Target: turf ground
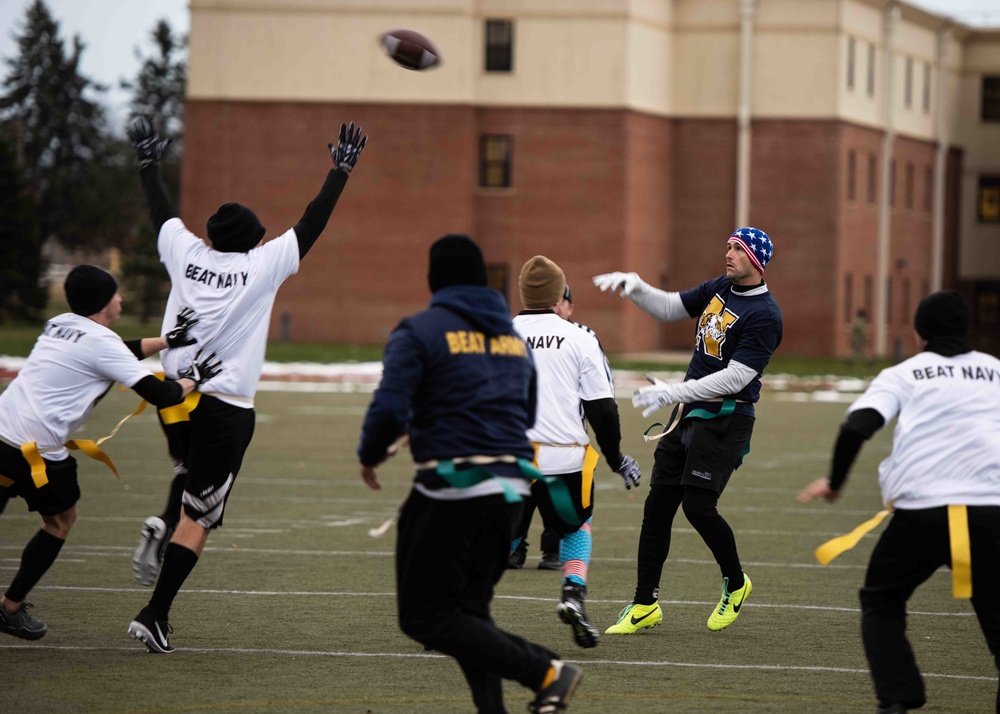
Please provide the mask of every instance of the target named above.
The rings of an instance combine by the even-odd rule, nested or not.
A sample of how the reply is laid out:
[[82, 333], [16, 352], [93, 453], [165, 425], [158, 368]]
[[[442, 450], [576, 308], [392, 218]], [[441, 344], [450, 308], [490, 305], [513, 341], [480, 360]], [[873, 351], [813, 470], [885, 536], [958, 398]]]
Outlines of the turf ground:
[[[171, 473], [163, 440], [152, 414], [135, 418], [106, 446], [124, 475], [119, 483], [98, 463], [82, 460], [80, 517], [59, 560], [29, 597], [50, 629], [44, 640], [32, 643], [1, 636], [0, 712], [313, 712], [388, 713], [472, 711], [468, 690], [454, 661], [424, 651], [398, 631], [392, 570], [395, 529], [378, 541], [366, 532], [392, 514], [408, 489], [410, 465], [406, 452], [380, 471], [384, 490], [372, 493], [359, 480], [353, 451], [367, 398], [364, 394], [296, 394], [259, 393], [257, 431], [227, 510], [225, 526], [215, 534], [172, 611], [174, 655], [154, 657], [124, 632], [150, 592], [134, 582], [129, 563], [143, 518], [161, 511]], [[678, 516], [673, 547], [661, 588], [664, 624], [631, 637], [605, 637], [595, 649], [579, 649], [555, 614], [560, 575], [536, 569], [540, 522], [533, 523], [528, 569], [508, 572], [498, 586], [493, 615], [501, 627], [548, 645], [584, 667], [584, 679], [570, 712], [866, 712], [876, 707], [860, 642], [857, 592], [874, 536], [824, 569], [811, 556], [816, 544], [849, 530], [880, 508], [874, 468], [890, 447], [886, 432], [865, 446], [842, 501], [801, 506], [793, 499], [800, 487], [824, 472], [844, 404], [788, 401], [787, 395], [768, 393], [760, 406], [752, 453], [727, 490], [719, 507], [734, 528], [755, 591], [737, 623], [721, 633], [709, 633], [704, 622], [718, 599], [719, 571], [699, 536]], [[997, 675], [968, 603], [951, 599], [949, 574], [942, 570], [911, 599], [910, 636], [926, 678], [930, 712], [991, 712]], [[588, 609], [603, 631], [632, 596], [635, 551], [646, 485], [629, 493], [602, 464], [599, 471]], [[39, 524], [18, 499], [0, 517], [0, 585], [14, 574], [23, 545]], [[135, 405], [135, 395], [115, 390], [95, 410], [85, 435], [98, 437]], [[653, 450], [640, 439], [645, 423], [622, 401], [626, 451], [637, 457], [647, 477]], [[507, 684], [507, 707], [522, 712], [531, 694], [516, 684]]]

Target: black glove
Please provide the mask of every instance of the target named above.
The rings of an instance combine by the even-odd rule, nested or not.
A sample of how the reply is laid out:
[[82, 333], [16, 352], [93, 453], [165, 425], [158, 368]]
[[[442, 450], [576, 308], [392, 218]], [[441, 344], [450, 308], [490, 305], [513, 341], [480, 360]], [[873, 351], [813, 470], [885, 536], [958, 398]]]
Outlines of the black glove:
[[341, 126], [339, 142], [335, 148], [333, 144], [328, 144], [335, 167], [349, 174], [355, 165], [361, 152], [365, 146], [368, 138], [366, 134], [362, 139], [362, 127], [358, 126], [356, 130], [353, 121], [349, 126], [345, 124]]
[[221, 361], [217, 359], [214, 353], [206, 357], [202, 358], [202, 352], [199, 350], [194, 359], [194, 363], [184, 369], [180, 370], [178, 374], [179, 378], [186, 378], [195, 382], [196, 388], [200, 388], [202, 384], [210, 380], [219, 374], [222, 370], [222, 365]]
[[198, 341], [188, 334], [189, 329], [198, 323], [199, 319], [192, 319], [194, 315], [194, 311], [190, 308], [185, 307], [177, 315], [175, 327], [164, 336], [167, 342], [168, 348], [175, 348], [194, 344]]
[[633, 486], [638, 487], [640, 482], [641, 475], [641, 471], [637, 462], [630, 456], [623, 454], [620, 466], [613, 470], [623, 477], [625, 488], [630, 490]]
[[135, 147], [136, 155], [143, 168], [159, 162], [163, 156], [172, 139], [168, 138], [160, 141], [156, 133], [155, 125], [152, 118], [147, 115], [137, 115], [130, 123], [126, 131], [128, 137]]

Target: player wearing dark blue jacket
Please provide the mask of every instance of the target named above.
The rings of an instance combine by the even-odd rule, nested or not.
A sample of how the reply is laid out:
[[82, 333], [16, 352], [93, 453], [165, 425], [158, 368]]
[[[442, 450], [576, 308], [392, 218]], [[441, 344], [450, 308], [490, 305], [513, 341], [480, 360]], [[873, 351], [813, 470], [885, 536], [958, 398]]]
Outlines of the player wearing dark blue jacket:
[[402, 320], [390, 337], [383, 357], [383, 376], [365, 418], [358, 450], [362, 479], [373, 489], [380, 488], [375, 467], [392, 454], [392, 443], [407, 434], [416, 465], [415, 483], [399, 514], [396, 560], [399, 621], [402, 631], [426, 647], [456, 658], [466, 677], [478, 712], [504, 712], [502, 679], [512, 679], [538, 693], [529, 707], [533, 712], [564, 708], [580, 680], [581, 670], [548, 649], [498, 629], [489, 614], [494, 587], [505, 570], [509, 548], [529, 487], [530, 464], [534, 451], [525, 434], [534, 421], [536, 392], [535, 371], [527, 346], [514, 330], [506, 301], [500, 293], [487, 287], [486, 267], [479, 247], [468, 236], [448, 235], [431, 246], [428, 279], [433, 296], [428, 309]]
[[660, 320], [697, 319], [695, 349], [683, 384], [666, 384], [656, 380], [653, 386], [640, 389], [632, 401], [647, 416], [658, 409], [679, 403], [679, 426], [663, 434], [656, 448], [638, 548], [637, 583], [633, 601], [606, 634], [630, 634], [661, 623], [663, 615], [658, 600], [660, 577], [669, 552], [672, 521], [679, 507], [713, 553], [723, 576], [721, 600], [707, 621], [708, 630], [717, 631], [733, 624], [753, 586], [742, 570], [734, 534], [717, 509], [719, 497], [748, 450], [755, 419], [754, 406], [760, 395], [760, 378], [782, 336], [782, 314], [761, 275], [774, 252], [769, 236], [756, 228], [742, 228], [727, 240], [726, 274], [682, 293], [670, 293], [647, 286], [635, 273], [613, 273], [594, 277], [596, 286], [631, 298], [639, 307]]

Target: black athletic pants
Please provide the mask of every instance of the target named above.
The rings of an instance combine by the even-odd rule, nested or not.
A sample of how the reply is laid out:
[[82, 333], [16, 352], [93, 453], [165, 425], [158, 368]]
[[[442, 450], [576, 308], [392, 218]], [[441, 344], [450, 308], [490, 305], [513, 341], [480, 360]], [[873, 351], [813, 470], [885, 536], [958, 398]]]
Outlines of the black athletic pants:
[[495, 586], [506, 569], [511, 540], [521, 515], [522, 503], [508, 504], [501, 495], [454, 501], [434, 500], [412, 490], [399, 517], [396, 568], [400, 628], [405, 634], [427, 647], [455, 658], [469, 683], [478, 713], [498, 714], [506, 711], [503, 704], [502, 679], [512, 679], [533, 690], [539, 689], [552, 660], [560, 657], [546, 648], [499, 629], [489, 615]]
[[[880, 707], [899, 703], [909, 708], [919, 708], [926, 700], [924, 685], [911, 646], [906, 637], [906, 604], [912, 593], [940, 567], [951, 563], [947, 507], [916, 510], [896, 510], [873, 551], [860, 597], [862, 612], [862, 637]], [[973, 595], [971, 601], [995, 664], [1000, 670], [1000, 611], [995, 600], [1000, 589], [1000, 506], [969, 506], [968, 514], [972, 561]], [[1000, 688], [994, 705], [1000, 714]]]

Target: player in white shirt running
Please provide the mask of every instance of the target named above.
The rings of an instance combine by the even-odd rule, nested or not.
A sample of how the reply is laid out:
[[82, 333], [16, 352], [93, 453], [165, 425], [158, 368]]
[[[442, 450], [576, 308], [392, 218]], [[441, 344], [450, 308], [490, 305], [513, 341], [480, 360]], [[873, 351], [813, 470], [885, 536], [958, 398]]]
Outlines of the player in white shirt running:
[[[971, 310], [959, 292], [939, 291], [923, 299], [916, 310], [915, 327], [925, 345], [919, 354], [881, 372], [849, 409], [834, 448], [831, 475], [811, 483], [798, 497], [804, 503], [819, 497], [832, 502], [838, 498], [860, 446], [893, 418], [897, 419], [891, 453], [878, 467], [883, 502], [894, 510], [890, 523], [874, 547], [861, 593], [862, 635], [880, 711], [891, 714], [921, 707], [926, 701], [925, 689], [912, 649], [906, 637], [906, 604], [913, 592], [944, 564], [953, 568], [956, 588], [966, 576], [965, 588], [971, 584], [971, 601], [995, 662], [1000, 670], [1000, 612], [995, 601], [1000, 582], [1000, 360], [972, 349], [968, 340]], [[1000, 713], [1000, 688], [995, 705]]]
[[[610, 369], [597, 337], [589, 328], [562, 318], [557, 311], [565, 296], [565, 274], [558, 265], [544, 256], [535, 256], [523, 265], [519, 279], [519, 292], [524, 309], [514, 319], [514, 326], [530, 346], [538, 374], [537, 413], [533, 427], [526, 434], [536, 449], [536, 465], [543, 475], [558, 477], [566, 486], [579, 525], [566, 523], [555, 512], [551, 500], [537, 493], [543, 483], [536, 481], [531, 490], [547, 527], [557, 529], [563, 577], [561, 600], [557, 610], [561, 619], [573, 628], [575, 642], [582, 647], [594, 647], [598, 641], [599, 631], [589, 620], [585, 610], [586, 588], [592, 544], [591, 528], [594, 494], [594, 475], [598, 454], [591, 446], [586, 426], [589, 421], [598, 445], [612, 470], [623, 477], [626, 488], [639, 485], [640, 471], [636, 461], [620, 451], [620, 422]], [[512, 551], [518, 547], [518, 538], [512, 545]]]
[[[162, 566], [152, 596], [128, 627], [129, 634], [145, 643], [150, 652], [170, 653], [168, 616], [173, 600], [197, 562], [211, 530], [222, 525], [223, 512], [254, 431], [254, 398], [263, 363], [271, 312], [278, 289], [285, 280], [298, 271], [299, 263], [324, 229], [367, 140], [360, 127], [342, 125], [338, 146], [329, 145], [334, 165], [320, 190], [293, 228], [264, 244], [265, 230], [252, 210], [237, 203], [225, 203], [207, 222], [207, 241], [189, 232], [171, 205], [159, 177], [158, 163], [171, 140], [159, 140], [151, 117], [139, 116], [127, 128], [141, 165], [140, 176], [158, 238], [158, 251], [171, 279], [168, 315], [190, 307], [200, 319], [191, 331], [204, 349], [213, 351], [224, 363], [220, 374], [205, 384], [199, 402], [190, 408], [190, 439], [180, 521], [164, 551]], [[188, 355], [167, 355], [163, 362], [167, 376], [172, 375]]]
[[77, 517], [75, 505], [80, 496], [76, 461], [66, 446], [76, 447], [70, 436], [83, 425], [94, 406], [118, 381], [158, 407], [177, 404], [200, 383], [218, 373], [218, 364], [211, 357], [181, 371], [179, 380], [159, 380], [136, 360], [171, 347], [193, 344], [185, 326], [170, 330], [165, 336], [125, 342], [109, 328], [121, 315], [122, 300], [113, 277], [101, 269], [85, 264], [72, 269], [65, 282], [66, 297], [72, 311], [49, 320], [21, 370], [0, 397], [0, 494], [24, 498], [30, 510], [38, 512], [44, 524], [24, 548], [19, 568], [0, 602], [0, 631], [28, 640], [43, 638], [47, 630], [45, 623], [27, 613], [25, 597], [54, 563]]

